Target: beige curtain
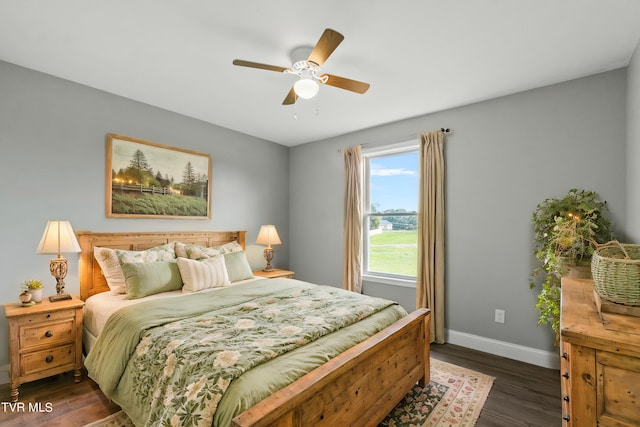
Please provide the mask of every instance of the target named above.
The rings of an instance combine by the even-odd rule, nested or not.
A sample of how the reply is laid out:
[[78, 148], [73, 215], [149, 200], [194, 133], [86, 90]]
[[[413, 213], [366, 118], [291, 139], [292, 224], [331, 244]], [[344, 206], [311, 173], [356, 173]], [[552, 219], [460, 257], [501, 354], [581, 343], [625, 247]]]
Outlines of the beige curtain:
[[444, 271], [445, 265], [444, 254], [444, 220], [445, 216], [444, 207], [444, 132], [439, 130], [425, 133], [420, 136], [420, 174], [418, 232], [418, 269], [416, 286], [417, 290], [416, 303], [417, 308], [428, 307], [431, 311], [431, 342], [444, 343]]
[[362, 151], [360, 146], [344, 149], [345, 176], [344, 187], [344, 226], [343, 230], [344, 248], [343, 283], [344, 288], [358, 293], [362, 293], [362, 274], [361, 270], [362, 252], [362, 231], [363, 163]]

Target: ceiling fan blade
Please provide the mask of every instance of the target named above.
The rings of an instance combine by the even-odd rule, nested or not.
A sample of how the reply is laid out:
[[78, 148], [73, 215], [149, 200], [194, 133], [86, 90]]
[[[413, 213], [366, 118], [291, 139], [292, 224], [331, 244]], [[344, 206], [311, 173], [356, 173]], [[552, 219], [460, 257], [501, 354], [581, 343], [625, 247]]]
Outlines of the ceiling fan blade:
[[371, 84], [367, 83], [329, 74], [325, 74], [320, 77], [329, 77], [325, 83], [327, 85], [328, 85], [347, 90], [361, 94], [364, 94], [369, 88]]
[[236, 59], [233, 62], [234, 65], [261, 69], [274, 71], [279, 72], [283, 72], [289, 68], [259, 63]]
[[295, 103], [298, 97], [294, 90], [293, 86], [282, 103], [284, 104], [282, 105], [291, 105]]
[[328, 28], [327, 27], [309, 56], [308, 61], [309, 61], [321, 66], [343, 40], [344, 36], [336, 31]]

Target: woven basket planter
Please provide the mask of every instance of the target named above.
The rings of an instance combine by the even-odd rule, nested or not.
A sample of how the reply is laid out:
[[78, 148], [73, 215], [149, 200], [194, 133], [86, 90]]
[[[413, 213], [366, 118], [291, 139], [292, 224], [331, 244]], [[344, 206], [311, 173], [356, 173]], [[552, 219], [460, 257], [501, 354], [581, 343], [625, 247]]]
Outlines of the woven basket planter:
[[617, 303], [632, 306], [640, 306], [640, 245], [628, 244], [621, 244], [617, 242], [610, 242], [597, 248], [592, 258], [591, 268], [593, 277], [595, 290], [601, 298]]

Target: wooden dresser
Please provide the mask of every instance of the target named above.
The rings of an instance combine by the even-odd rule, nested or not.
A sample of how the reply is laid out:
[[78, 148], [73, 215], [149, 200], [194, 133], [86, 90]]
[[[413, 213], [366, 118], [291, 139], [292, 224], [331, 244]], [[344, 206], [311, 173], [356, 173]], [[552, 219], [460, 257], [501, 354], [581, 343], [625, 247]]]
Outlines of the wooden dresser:
[[605, 427], [609, 426], [624, 427], [640, 426], [640, 317], [621, 314], [599, 313], [595, 303], [593, 282], [589, 280], [570, 279], [564, 278], [562, 282], [560, 349], [561, 353], [561, 386], [563, 402], [563, 426], [582, 427], [594, 426]]
[[18, 303], [5, 304], [5, 314], [9, 323], [10, 380], [11, 398], [13, 402], [17, 401], [19, 393], [18, 389], [21, 384], [67, 371], [74, 370], [75, 382], [79, 382], [82, 368], [82, 333], [83, 301], [75, 298], [51, 303], [48, 299], [30, 307], [23, 307]]

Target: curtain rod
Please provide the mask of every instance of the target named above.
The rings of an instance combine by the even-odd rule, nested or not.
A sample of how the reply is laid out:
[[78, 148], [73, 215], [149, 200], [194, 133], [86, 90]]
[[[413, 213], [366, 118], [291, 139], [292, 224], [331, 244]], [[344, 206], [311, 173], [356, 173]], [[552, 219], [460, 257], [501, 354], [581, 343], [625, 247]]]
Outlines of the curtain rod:
[[[447, 134], [452, 132], [451, 128], [447, 128], [441, 127], [439, 130]], [[415, 138], [419, 136], [419, 134], [413, 134], [415, 135], [408, 136], [402, 140], [408, 141], [412, 138]], [[362, 147], [365, 147], [369, 145], [369, 143], [364, 143], [359, 145]], [[337, 150], [339, 153], [343, 152], [343, 148], [341, 148]]]
[[[400, 139], [403, 141], [407, 141], [410, 140], [414, 138], [418, 138], [420, 134], [413, 134]], [[452, 131], [452, 129], [451, 128], [447, 128], [441, 127], [439, 130], [445, 133], [451, 133]], [[362, 146], [366, 146], [367, 144], [366, 142], [365, 144], [361, 144]]]
[[[402, 141], [408, 141], [415, 138], [418, 138], [420, 134], [414, 134], [410, 135], [400, 139]], [[439, 130], [447, 134], [452, 132], [452, 130], [451, 128], [447, 128], [441, 127]], [[361, 144], [361, 146], [365, 146], [369, 144], [365, 143], [363, 144]]]

